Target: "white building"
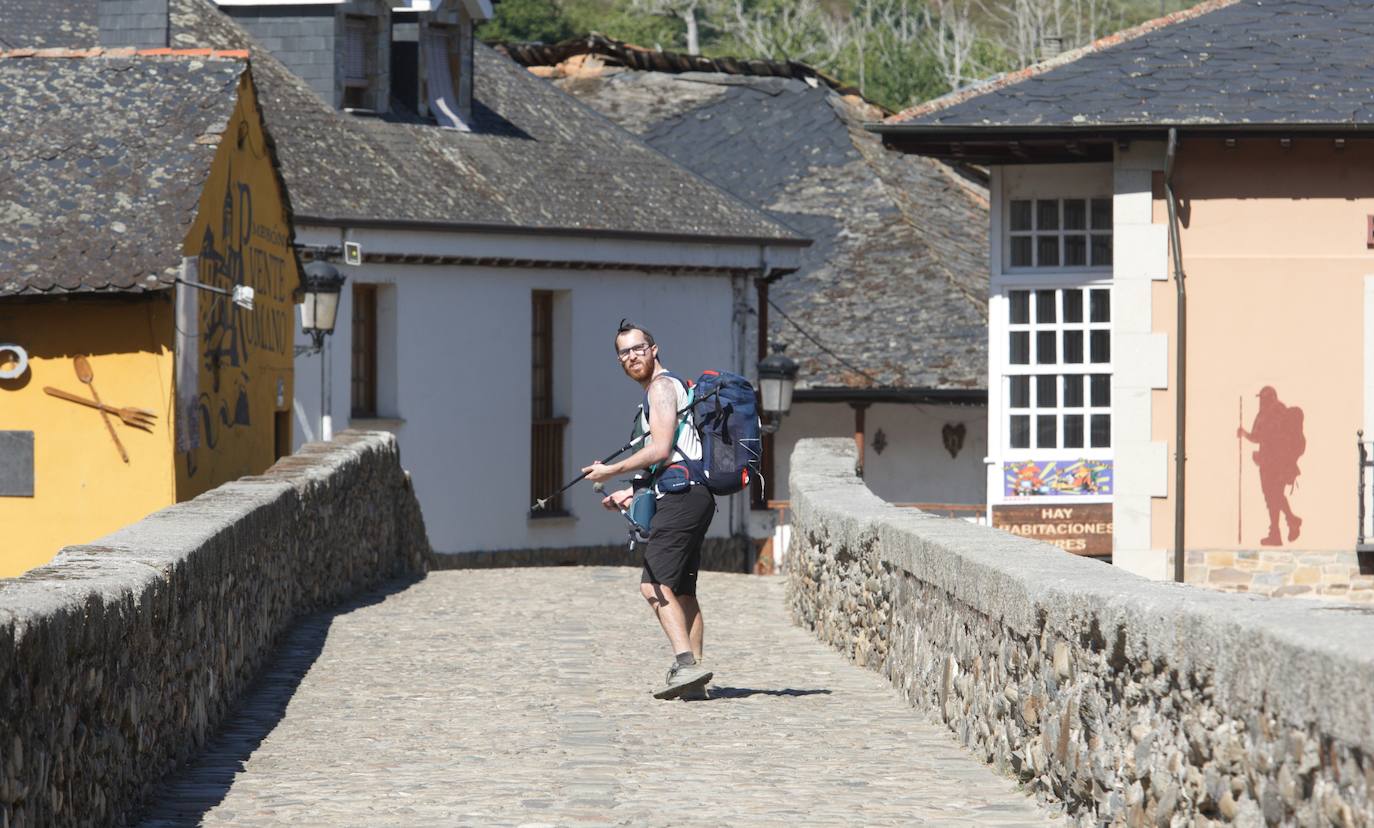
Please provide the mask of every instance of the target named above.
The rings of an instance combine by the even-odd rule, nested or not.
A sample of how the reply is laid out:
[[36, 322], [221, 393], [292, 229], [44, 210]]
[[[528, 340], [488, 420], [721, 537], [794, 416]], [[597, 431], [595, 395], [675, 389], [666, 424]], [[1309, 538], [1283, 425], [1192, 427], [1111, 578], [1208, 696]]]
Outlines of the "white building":
[[[589, 483], [579, 484], [545, 512], [531, 512], [531, 504], [626, 442], [642, 391], [622, 374], [613, 353], [613, 332], [625, 316], [656, 334], [666, 366], [693, 377], [710, 367], [751, 375], [758, 356], [745, 334], [753, 279], [794, 269], [805, 239], [664, 157], [541, 79], [472, 40], [473, 18], [490, 12], [482, 3], [450, 1], [397, 10], [371, 0], [297, 4], [240, 0], [206, 16], [199, 30], [218, 48], [251, 48], [268, 130], [276, 144], [301, 250], [332, 261], [346, 277], [337, 328], [327, 340], [332, 428], [381, 428], [397, 433], [436, 552], [466, 554], [465, 563], [491, 562], [490, 552], [546, 550], [539, 561], [602, 560], [623, 550], [627, 523], [601, 506]], [[708, 561], [715, 566], [746, 567], [746, 495], [720, 499]], [[320, 437], [320, 355], [297, 358], [296, 444]], [[355, 244], [362, 259], [354, 266], [341, 261]]]
[[[884, 114], [852, 90], [795, 62], [717, 60], [644, 49], [594, 36], [554, 45], [526, 44], [503, 47], [515, 58], [645, 139], [652, 147], [813, 240], [796, 272], [754, 287], [769, 344], [781, 346], [800, 366], [791, 413], [764, 449], [771, 465], [766, 498], [785, 522], [790, 452], [800, 438], [824, 436], [854, 437], [860, 444], [865, 484], [885, 499], [980, 521], [985, 514], [987, 361], [987, 191], [981, 171], [888, 151], [861, 125]], [[772, 513], [756, 514], [755, 531], [766, 531]]]

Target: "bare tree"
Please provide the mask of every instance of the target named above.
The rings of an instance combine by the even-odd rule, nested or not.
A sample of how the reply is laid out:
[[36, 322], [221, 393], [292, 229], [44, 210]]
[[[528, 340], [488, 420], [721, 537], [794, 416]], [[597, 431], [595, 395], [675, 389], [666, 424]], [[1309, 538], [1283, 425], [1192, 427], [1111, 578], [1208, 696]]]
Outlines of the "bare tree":
[[686, 27], [686, 44], [688, 55], [700, 55], [700, 29], [698, 17], [702, 10], [702, 0], [632, 0], [632, 7], [635, 11], [661, 16], [676, 17], [682, 20]]

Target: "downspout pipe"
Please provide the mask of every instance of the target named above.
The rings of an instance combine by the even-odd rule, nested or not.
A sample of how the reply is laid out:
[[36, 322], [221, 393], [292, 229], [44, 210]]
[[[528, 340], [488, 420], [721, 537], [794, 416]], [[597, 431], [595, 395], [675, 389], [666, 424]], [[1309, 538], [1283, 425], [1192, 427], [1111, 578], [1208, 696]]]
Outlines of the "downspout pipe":
[[1173, 174], [1178, 144], [1177, 129], [1169, 128], [1164, 181], [1169, 223], [1169, 234], [1176, 288], [1175, 463], [1174, 510], [1174, 580], [1181, 583], [1185, 581], [1186, 447], [1186, 341], [1187, 327], [1185, 274], [1182, 261], [1177, 201], [1173, 185]]

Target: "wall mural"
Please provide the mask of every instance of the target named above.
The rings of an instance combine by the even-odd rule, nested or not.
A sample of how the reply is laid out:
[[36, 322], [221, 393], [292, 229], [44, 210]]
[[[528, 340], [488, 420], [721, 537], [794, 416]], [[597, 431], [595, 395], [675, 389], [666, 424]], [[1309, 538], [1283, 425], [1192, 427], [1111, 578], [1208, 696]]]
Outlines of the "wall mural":
[[185, 337], [186, 346], [195, 348], [198, 362], [195, 389], [179, 386], [185, 439], [178, 439], [185, 463], [182, 473], [186, 497], [243, 474], [258, 473], [272, 463], [276, 441], [274, 414], [288, 400], [292, 365], [292, 309], [299, 278], [279, 182], [257, 115], [256, 93], [245, 75], [240, 85], [238, 105], [225, 140], [220, 144], [195, 222], [187, 236], [183, 252], [196, 258], [196, 279], [201, 283], [227, 289], [246, 284], [254, 289], [254, 308], [237, 307], [227, 296], [198, 292], [194, 296], [195, 335]]
[[1004, 497], [1112, 495], [1113, 491], [1113, 461], [1079, 459], [1070, 461], [1062, 460], [1033, 460], [1004, 462]]
[[1300, 538], [1302, 519], [1293, 512], [1289, 498], [1296, 488], [1296, 482], [1301, 472], [1298, 463], [1306, 448], [1303, 409], [1283, 404], [1273, 386], [1266, 386], [1258, 392], [1259, 406], [1249, 430], [1244, 427], [1244, 398], [1239, 402], [1240, 422], [1237, 428], [1238, 494], [1237, 543], [1241, 543], [1245, 516], [1241, 505], [1246, 475], [1240, 462], [1245, 440], [1259, 447], [1250, 457], [1256, 467], [1268, 517], [1267, 534], [1258, 542], [1264, 546], [1283, 546], [1280, 516], [1286, 521], [1288, 543]]

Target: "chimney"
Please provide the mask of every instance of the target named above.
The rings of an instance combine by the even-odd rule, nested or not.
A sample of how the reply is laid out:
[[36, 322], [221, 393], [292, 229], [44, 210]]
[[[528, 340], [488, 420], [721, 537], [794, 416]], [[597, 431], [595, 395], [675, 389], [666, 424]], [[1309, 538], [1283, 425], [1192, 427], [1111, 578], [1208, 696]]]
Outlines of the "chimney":
[[1045, 36], [1042, 40], [1041, 53], [1041, 58], [1045, 60], [1058, 56], [1063, 50], [1063, 38], [1060, 36]]
[[100, 45], [109, 48], [126, 47], [149, 48], [163, 48], [168, 46], [168, 0], [99, 0], [99, 29]]

